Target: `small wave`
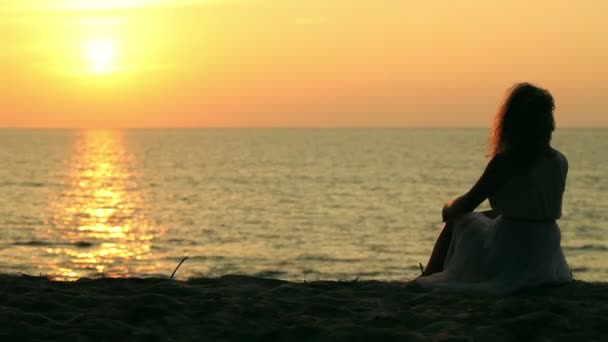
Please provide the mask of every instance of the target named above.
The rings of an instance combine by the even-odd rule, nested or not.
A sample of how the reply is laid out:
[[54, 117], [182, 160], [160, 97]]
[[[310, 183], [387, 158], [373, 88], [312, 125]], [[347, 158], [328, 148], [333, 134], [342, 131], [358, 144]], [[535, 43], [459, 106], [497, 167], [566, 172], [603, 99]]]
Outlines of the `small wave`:
[[343, 262], [347, 263], [358, 262], [362, 260], [363, 259], [355, 258], [339, 258], [321, 255], [304, 255], [297, 257], [296, 260], [303, 261], [308, 261], [329, 262]]
[[13, 186], [22, 187], [43, 187], [47, 185], [47, 184], [39, 182], [0, 182], [0, 187], [9, 187]]
[[275, 271], [270, 270], [266, 271], [262, 271], [254, 273], [253, 276], [263, 278], [278, 278], [287, 274], [286, 272], [282, 271]]
[[13, 243], [13, 245], [18, 246], [40, 247], [61, 246], [72, 246], [80, 248], [85, 248], [93, 246], [92, 242], [85, 241], [69, 242], [55, 242], [49, 241], [32, 240], [28, 241], [18, 241]]
[[192, 246], [197, 245], [196, 241], [184, 239], [176, 238], [172, 238], [174, 239], [168, 239], [167, 242], [175, 245], [182, 246]]
[[386, 266], [382, 268], [386, 270], [397, 271], [420, 271], [420, 264], [424, 265], [424, 263], [420, 262], [422, 263], [409, 264], [402, 266]]
[[39, 220], [34, 218], [22, 217], [18, 217], [19, 220], [9, 219], [5, 221], [5, 225], [6, 224], [17, 229], [36, 227], [45, 223], [41, 220]]
[[588, 245], [576, 246], [564, 246], [563, 249], [566, 250], [571, 250], [576, 251], [580, 250], [589, 251], [608, 251], [608, 246], [603, 245], [599, 245], [587, 244]]
[[44, 183], [36, 182], [24, 182], [18, 185], [26, 187], [43, 187], [47, 184]]
[[78, 213], [74, 213], [73, 216], [75, 218], [80, 218], [87, 219], [91, 218], [91, 215], [88, 213], [80, 212], [76, 212]]
[[[207, 256], [190, 256], [189, 259], [191, 261], [205, 261], [209, 260], [214, 261], [222, 261], [227, 259], [227, 257], [219, 255], [209, 255]], [[167, 258], [167, 260], [176, 260], [178, 259], [172, 258]]]

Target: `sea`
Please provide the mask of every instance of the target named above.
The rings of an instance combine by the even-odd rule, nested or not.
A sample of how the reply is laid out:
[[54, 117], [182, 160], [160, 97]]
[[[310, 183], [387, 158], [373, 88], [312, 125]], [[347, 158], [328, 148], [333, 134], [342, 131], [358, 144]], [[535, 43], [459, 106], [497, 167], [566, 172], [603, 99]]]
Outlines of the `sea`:
[[[257, 129], [67, 130], [0, 129], [0, 273], [46, 276], [60, 280], [75, 280], [82, 277], [169, 277], [183, 258], [188, 257], [174, 275], [179, 279], [240, 274], [297, 281], [374, 279], [402, 281], [420, 275], [419, 263], [425, 263], [441, 226], [441, 211], [443, 204], [468, 190], [484, 170], [487, 129]], [[608, 129], [557, 129], [552, 144], [568, 157], [570, 168], [560, 224], [564, 252], [576, 279], [608, 282]]]

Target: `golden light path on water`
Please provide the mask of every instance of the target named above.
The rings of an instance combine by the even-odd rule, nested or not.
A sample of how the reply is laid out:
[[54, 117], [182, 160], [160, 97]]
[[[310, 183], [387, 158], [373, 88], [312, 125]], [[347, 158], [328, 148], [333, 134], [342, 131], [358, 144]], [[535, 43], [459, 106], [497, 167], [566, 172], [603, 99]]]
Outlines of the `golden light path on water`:
[[117, 131], [85, 131], [79, 137], [76, 144], [67, 186], [64, 190], [59, 192], [51, 203], [53, 216], [44, 233], [48, 240], [61, 242], [47, 249], [54, 259], [50, 264], [40, 265], [41, 271], [58, 280], [71, 280], [90, 275], [93, 271], [104, 276], [131, 276], [137, 274], [154, 274], [156, 270], [155, 263], [150, 260], [151, 244], [155, 237], [163, 233], [163, 229], [153, 225], [145, 217], [144, 203], [137, 182], [138, 176], [133, 165], [133, 156], [126, 151], [122, 133]]

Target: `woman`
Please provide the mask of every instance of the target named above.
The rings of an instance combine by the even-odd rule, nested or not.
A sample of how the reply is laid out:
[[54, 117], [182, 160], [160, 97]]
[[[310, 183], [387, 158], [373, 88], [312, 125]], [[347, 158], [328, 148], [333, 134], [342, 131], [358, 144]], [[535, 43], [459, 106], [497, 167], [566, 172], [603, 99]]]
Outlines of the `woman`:
[[[512, 88], [496, 116], [489, 146], [489, 162], [481, 177], [469, 191], [444, 206], [442, 214], [445, 225], [438, 238], [428, 263], [422, 274], [416, 281], [425, 288], [468, 289], [496, 293], [504, 293], [535, 286], [568, 282], [573, 279], [560, 246], [561, 235], [556, 220], [561, 217], [562, 200], [568, 168], [568, 163], [564, 155], [550, 146], [551, 136], [555, 126], [553, 111], [555, 107], [553, 98], [548, 91], [526, 83], [520, 83]], [[484, 212], [472, 212], [484, 199], [489, 199], [492, 210]]]

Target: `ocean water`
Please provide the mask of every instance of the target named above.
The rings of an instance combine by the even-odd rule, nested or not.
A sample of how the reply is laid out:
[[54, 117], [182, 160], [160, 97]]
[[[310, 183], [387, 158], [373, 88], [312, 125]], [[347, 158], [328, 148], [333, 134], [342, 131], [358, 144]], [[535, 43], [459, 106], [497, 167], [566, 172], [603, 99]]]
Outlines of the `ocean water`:
[[[440, 226], [440, 212], [444, 203], [469, 189], [485, 166], [486, 129], [202, 129], [198, 130], [135, 130], [113, 131], [42, 130], [0, 130], [0, 273], [44, 274], [59, 279], [105, 276], [169, 276], [182, 257], [190, 257], [177, 272], [178, 277], [213, 276], [235, 273], [294, 280], [339, 279], [411, 279], [419, 274], [418, 263], [425, 263]], [[554, 143], [571, 161], [562, 221], [562, 247], [577, 279], [608, 281], [608, 178], [608, 129], [560, 129], [555, 133]]]

